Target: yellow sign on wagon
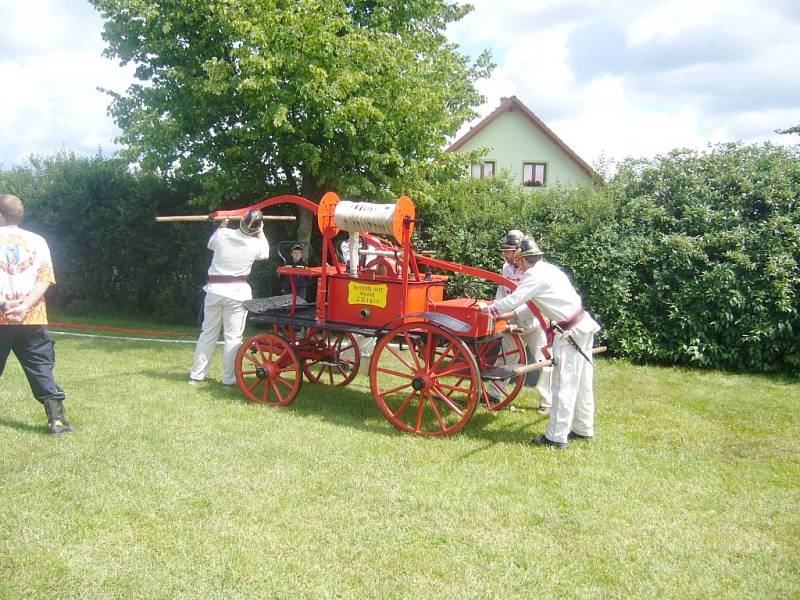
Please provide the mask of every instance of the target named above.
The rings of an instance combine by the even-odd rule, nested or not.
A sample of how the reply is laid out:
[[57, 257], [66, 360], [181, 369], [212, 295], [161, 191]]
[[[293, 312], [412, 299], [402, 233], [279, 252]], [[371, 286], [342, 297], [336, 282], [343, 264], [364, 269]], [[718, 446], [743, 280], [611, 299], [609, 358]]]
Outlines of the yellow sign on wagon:
[[377, 306], [385, 309], [387, 303], [387, 298], [388, 288], [387, 284], [372, 284], [350, 281], [348, 289], [348, 304], [363, 304]]

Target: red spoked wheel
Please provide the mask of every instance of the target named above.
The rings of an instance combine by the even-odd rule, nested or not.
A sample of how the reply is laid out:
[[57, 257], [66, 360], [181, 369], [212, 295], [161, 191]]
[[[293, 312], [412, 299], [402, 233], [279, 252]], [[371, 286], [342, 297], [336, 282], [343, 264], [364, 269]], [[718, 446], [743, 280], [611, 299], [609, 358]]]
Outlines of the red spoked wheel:
[[263, 333], [247, 339], [239, 349], [236, 359], [236, 376], [239, 387], [250, 401], [271, 406], [285, 406], [292, 402], [299, 391], [302, 381], [300, 362], [294, 349], [284, 338], [270, 333]]
[[[482, 374], [501, 367], [527, 364], [527, 357], [524, 345], [519, 335], [515, 333], [511, 333], [499, 338], [492, 339], [478, 343], [476, 356], [480, 371]], [[481, 384], [483, 400], [488, 410], [497, 411], [509, 405], [516, 397], [524, 385], [525, 379], [525, 373], [514, 377], [509, 380], [482, 380]]]
[[379, 408], [392, 425], [402, 430], [422, 435], [443, 436], [457, 432], [468, 422], [475, 410], [480, 392], [480, 384], [477, 365], [473, 354], [463, 341], [445, 329], [429, 323], [409, 323], [398, 326], [380, 339], [373, 354], [370, 370], [371, 387]]
[[354, 335], [348, 332], [332, 332], [328, 330], [310, 329], [300, 343], [301, 351], [303, 356], [302, 367], [303, 372], [308, 380], [313, 383], [326, 383], [332, 386], [345, 386], [351, 382], [357, 374], [361, 358], [360, 348]]

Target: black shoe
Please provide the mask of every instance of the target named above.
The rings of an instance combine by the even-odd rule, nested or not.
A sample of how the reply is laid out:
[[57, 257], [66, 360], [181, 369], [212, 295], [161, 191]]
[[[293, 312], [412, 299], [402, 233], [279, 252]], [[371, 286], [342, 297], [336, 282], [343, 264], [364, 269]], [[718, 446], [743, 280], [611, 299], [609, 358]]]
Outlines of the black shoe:
[[567, 447], [567, 442], [556, 442], [549, 439], [543, 435], [533, 439], [528, 443], [531, 445], [542, 446], [546, 446], [553, 447], [559, 449], [563, 449]]
[[48, 426], [50, 435], [59, 435], [75, 431], [75, 427], [70, 424], [66, 418], [63, 403], [62, 401], [46, 400], [43, 402], [48, 419]]
[[568, 435], [568, 439], [570, 440], [574, 440], [575, 439], [589, 441], [593, 440], [593, 436], [579, 434], [571, 431]]
[[71, 425], [68, 421], [64, 420], [54, 420], [48, 422], [49, 434], [58, 436], [65, 433], [69, 433], [75, 431], [75, 427]]

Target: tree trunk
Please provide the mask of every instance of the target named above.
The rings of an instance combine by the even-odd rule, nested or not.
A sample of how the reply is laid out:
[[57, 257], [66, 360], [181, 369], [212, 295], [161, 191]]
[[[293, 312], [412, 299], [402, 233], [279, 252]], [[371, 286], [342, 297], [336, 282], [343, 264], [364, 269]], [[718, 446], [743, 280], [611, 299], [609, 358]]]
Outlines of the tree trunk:
[[[318, 204], [322, 196], [322, 191], [315, 178], [307, 174], [303, 174], [301, 188], [301, 196], [313, 202]], [[311, 237], [312, 229], [315, 223], [314, 215], [309, 211], [304, 209], [300, 209], [298, 217], [298, 239], [304, 241], [309, 241]]]

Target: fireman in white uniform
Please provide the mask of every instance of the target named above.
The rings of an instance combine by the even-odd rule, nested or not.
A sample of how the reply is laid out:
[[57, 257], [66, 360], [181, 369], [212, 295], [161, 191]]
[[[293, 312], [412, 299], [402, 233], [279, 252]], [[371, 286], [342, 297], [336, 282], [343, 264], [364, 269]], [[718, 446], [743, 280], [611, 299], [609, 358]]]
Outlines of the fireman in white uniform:
[[262, 215], [259, 210], [250, 210], [243, 216], [238, 229], [228, 229], [226, 219], [209, 239], [208, 246], [214, 253], [208, 272], [208, 284], [203, 288], [206, 293], [202, 331], [198, 339], [193, 365], [189, 373], [188, 384], [199, 383], [207, 378], [210, 364], [221, 328], [224, 333], [222, 384], [229, 387], [235, 385], [235, 356], [241, 344], [247, 313], [242, 303], [253, 298], [248, 279], [254, 261], [269, 258], [269, 245], [263, 232]]
[[582, 306], [581, 300], [565, 273], [555, 266], [543, 260], [543, 254], [532, 237], [526, 237], [520, 243], [518, 254], [524, 274], [517, 289], [501, 299], [481, 307], [497, 318], [514, 310], [518, 315], [527, 301], [532, 300], [539, 308], [545, 318], [560, 329], [553, 340], [552, 355], [554, 362], [551, 380], [551, 390], [552, 405], [545, 435], [531, 441], [536, 444], [565, 448], [569, 439], [592, 439], [594, 435], [593, 367], [575, 346], [579, 347], [586, 357], [591, 357], [594, 336], [601, 328]]
[[[528, 361], [541, 361], [545, 359], [542, 349], [547, 343], [547, 337], [538, 320], [525, 305], [515, 315], [516, 319], [513, 323], [520, 328], [520, 337], [527, 348]], [[518, 264], [521, 259], [517, 256], [518, 247], [525, 234], [519, 230], [509, 230], [503, 240], [501, 248], [505, 260], [501, 272], [502, 276], [519, 285], [525, 271]], [[535, 386], [540, 396], [540, 402], [538, 410], [539, 414], [549, 414], [551, 406], [550, 387], [551, 367], [546, 367], [539, 370]], [[505, 286], [501, 285], [497, 288], [495, 300], [500, 300], [510, 294], [511, 290]], [[507, 341], [504, 345], [507, 351], [513, 348]], [[488, 389], [490, 395], [494, 396], [491, 385]]]

